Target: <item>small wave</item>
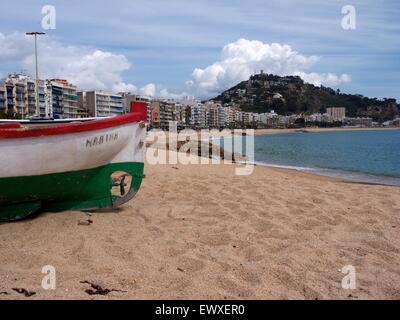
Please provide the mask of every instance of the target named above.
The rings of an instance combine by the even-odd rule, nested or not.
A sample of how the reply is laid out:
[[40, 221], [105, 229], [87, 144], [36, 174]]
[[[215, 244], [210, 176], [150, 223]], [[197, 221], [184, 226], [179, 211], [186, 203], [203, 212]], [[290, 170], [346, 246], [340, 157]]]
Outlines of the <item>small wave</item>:
[[333, 177], [355, 182], [360, 182], [367, 183], [384, 185], [393, 186], [400, 186], [400, 178], [384, 176], [379, 176], [363, 173], [353, 172], [340, 170], [319, 168], [303, 167], [299, 166], [283, 165], [255, 161], [254, 163], [255, 165], [268, 167], [294, 170], [316, 174], [323, 176]]

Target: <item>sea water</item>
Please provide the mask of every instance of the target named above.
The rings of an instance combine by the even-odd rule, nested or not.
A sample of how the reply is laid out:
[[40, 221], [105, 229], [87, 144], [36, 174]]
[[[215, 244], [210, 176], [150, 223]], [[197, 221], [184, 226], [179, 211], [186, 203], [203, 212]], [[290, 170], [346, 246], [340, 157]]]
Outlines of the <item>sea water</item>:
[[400, 185], [400, 130], [365, 130], [361, 131], [306, 132], [298, 132], [278, 134], [271, 134], [255, 136], [254, 144], [255, 148], [254, 159], [256, 164], [289, 168], [343, 178], [351, 180], [392, 185]]
[[[400, 186], [400, 130], [359, 130], [353, 131], [307, 132], [298, 132], [258, 135], [254, 136], [254, 152], [248, 160], [258, 165], [286, 168], [315, 173], [322, 175], [337, 177], [349, 180], [371, 183]], [[232, 149], [232, 137], [223, 139], [215, 139], [214, 143], [220, 144], [231, 153]], [[239, 144], [243, 150], [235, 150], [235, 153], [244, 153], [246, 149], [246, 138], [237, 136], [233, 139], [243, 139]]]

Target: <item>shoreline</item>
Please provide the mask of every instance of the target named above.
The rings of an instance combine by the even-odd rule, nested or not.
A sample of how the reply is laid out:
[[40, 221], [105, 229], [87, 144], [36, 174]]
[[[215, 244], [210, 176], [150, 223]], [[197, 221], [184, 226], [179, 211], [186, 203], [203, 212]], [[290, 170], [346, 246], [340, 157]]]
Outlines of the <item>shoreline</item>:
[[318, 128], [314, 127], [316, 128], [302, 128], [294, 129], [296, 128], [290, 129], [255, 129], [255, 135], [276, 134], [292, 133], [305, 132], [336, 132], [357, 131], [385, 131], [400, 130], [400, 128], [398, 127], [372, 128], [346, 128], [342, 127], [336, 128]]
[[[371, 185], [375, 185], [393, 187], [400, 187], [400, 178], [396, 177], [388, 176], [381, 176], [360, 172], [342, 171], [338, 169], [315, 168], [305, 167], [300, 167], [285, 165], [273, 164], [269, 164], [260, 162], [256, 162], [254, 165], [262, 168], [266, 168], [275, 169], [292, 172], [298, 172], [303, 173], [309, 175], [323, 177], [321, 178], [333, 179], [337, 181], [348, 183]], [[393, 183], [381, 181], [379, 180], [387, 180], [395, 180]], [[349, 177], [345, 174], [355, 175], [355, 177]]]
[[[400, 177], [377, 175], [363, 172], [349, 171], [337, 169], [304, 167], [300, 166], [267, 163], [259, 161], [252, 162], [255, 167], [271, 169], [286, 170], [289, 172], [295, 172], [330, 179], [334, 179], [335, 181], [339, 181], [358, 184], [374, 185], [393, 187], [400, 187]], [[211, 163], [216, 160], [212, 158], [204, 158], [199, 155], [191, 154], [190, 157], [192, 162], [191, 165], [218, 165], [223, 164], [239, 166], [244, 166], [247, 161], [233, 161], [229, 159], [219, 158], [220, 164], [215, 164]], [[184, 152], [168, 149], [167, 152], [180, 153], [184, 153]], [[224, 149], [220, 148], [221, 155]], [[213, 145], [219, 147], [219, 145]], [[164, 165], [169, 165], [168, 163]]]
[[[400, 187], [400, 177], [383, 175], [379, 175], [371, 173], [345, 170], [329, 168], [321, 168], [291, 165], [261, 162], [263, 161], [255, 161], [252, 163], [256, 166], [271, 168], [276, 168], [288, 170], [326, 177], [333, 178], [354, 183], [369, 184], [387, 186]], [[306, 131], [311, 132], [329, 132], [352, 131], [374, 131], [383, 130], [387, 131], [400, 130], [400, 128], [322, 128], [314, 128]], [[297, 129], [261, 129], [255, 131], [255, 135], [274, 134], [290, 133], [300, 131]], [[222, 155], [225, 155], [223, 148], [221, 148], [219, 144], [215, 144], [210, 140], [209, 145], [211, 154], [211, 149], [215, 147], [220, 148], [219, 155], [220, 153], [223, 161], [225, 161]], [[180, 145], [178, 142], [177, 148], [170, 149], [169, 142], [167, 145], [161, 148], [166, 150], [169, 152], [178, 152]], [[178, 141], [176, 136], [170, 136], [166, 139], [173, 143]], [[201, 148], [197, 149], [200, 154], [196, 155], [201, 157]], [[244, 162], [240, 160], [235, 162], [237, 165]], [[152, 143], [148, 143], [148, 148], [152, 147]], [[154, 146], [158, 146], [156, 142]], [[228, 152], [228, 160], [229, 158], [229, 150]], [[182, 143], [186, 143], [183, 140]]]

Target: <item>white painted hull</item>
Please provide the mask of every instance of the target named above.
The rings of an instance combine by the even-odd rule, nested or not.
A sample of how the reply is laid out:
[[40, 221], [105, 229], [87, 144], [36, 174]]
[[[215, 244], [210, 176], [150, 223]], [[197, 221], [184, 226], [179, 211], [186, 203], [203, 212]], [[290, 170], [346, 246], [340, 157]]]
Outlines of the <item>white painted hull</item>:
[[137, 121], [119, 126], [99, 130], [57, 135], [52, 135], [48, 136], [10, 139], [0, 139], [0, 177], [10, 177], [33, 176], [70, 171], [76, 171], [94, 168], [111, 163], [128, 162], [144, 162], [144, 145], [146, 130]]

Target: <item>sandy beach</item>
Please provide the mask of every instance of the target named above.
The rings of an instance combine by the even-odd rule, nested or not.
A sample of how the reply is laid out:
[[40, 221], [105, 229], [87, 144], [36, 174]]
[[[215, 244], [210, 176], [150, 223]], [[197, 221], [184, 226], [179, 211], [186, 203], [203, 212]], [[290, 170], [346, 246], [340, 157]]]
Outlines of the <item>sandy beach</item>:
[[[283, 169], [257, 167], [251, 176], [234, 176], [234, 165], [146, 165], [146, 178], [136, 199], [115, 212], [96, 212], [90, 218], [94, 222], [87, 226], [77, 224], [79, 220], [89, 217], [83, 212], [43, 213], [34, 218], [16, 223], [0, 223], [0, 299], [27, 299], [24, 295], [16, 292], [12, 288], [23, 288], [36, 293], [28, 299], [400, 299], [400, 187], [360, 184]], [[42, 268], [45, 264], [55, 266], [57, 273], [57, 289], [47, 291], [41, 288]], [[346, 265], [353, 265], [356, 270], [356, 290], [341, 289], [343, 275], [339, 270]], [[84, 280], [114, 290], [105, 296], [85, 293], [91, 287]]]

